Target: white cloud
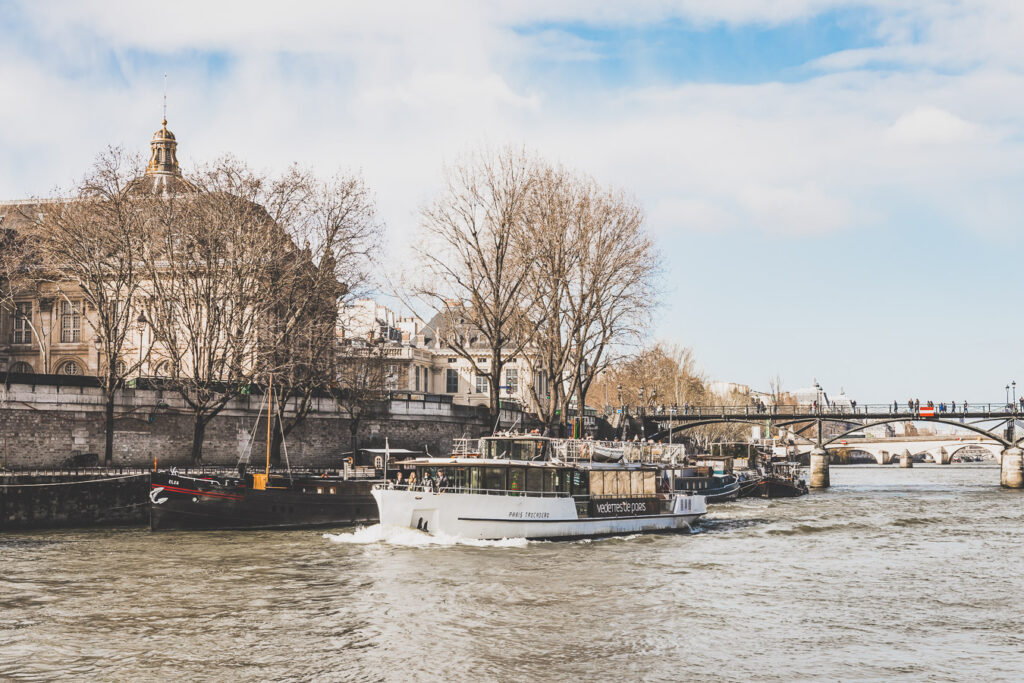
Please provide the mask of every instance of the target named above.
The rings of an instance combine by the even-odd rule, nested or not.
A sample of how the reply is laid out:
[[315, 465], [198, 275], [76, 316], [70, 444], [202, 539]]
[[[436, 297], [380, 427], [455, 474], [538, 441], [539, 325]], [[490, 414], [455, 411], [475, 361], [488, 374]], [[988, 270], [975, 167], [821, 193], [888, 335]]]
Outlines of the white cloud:
[[897, 142], [912, 143], [944, 143], [960, 141], [968, 139], [974, 134], [975, 126], [951, 113], [939, 108], [928, 106], [921, 106], [901, 116], [887, 131], [889, 138]]

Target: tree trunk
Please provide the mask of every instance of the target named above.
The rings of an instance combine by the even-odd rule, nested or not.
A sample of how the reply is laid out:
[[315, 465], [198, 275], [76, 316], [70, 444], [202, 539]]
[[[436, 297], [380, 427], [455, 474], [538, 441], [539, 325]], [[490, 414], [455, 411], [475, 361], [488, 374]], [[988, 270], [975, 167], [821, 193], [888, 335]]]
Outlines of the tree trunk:
[[109, 467], [112, 463], [113, 449], [114, 421], [115, 392], [111, 391], [107, 393], [105, 405], [105, 437], [104, 460], [104, 465]]
[[195, 417], [192, 447], [191, 452], [191, 459], [192, 463], [197, 464], [202, 461], [202, 448], [205, 434], [206, 420], [201, 416], [197, 414]]
[[355, 462], [355, 457], [358, 446], [357, 432], [360, 419], [359, 417], [354, 417], [350, 420], [349, 431], [350, 429], [351, 447], [353, 462]]

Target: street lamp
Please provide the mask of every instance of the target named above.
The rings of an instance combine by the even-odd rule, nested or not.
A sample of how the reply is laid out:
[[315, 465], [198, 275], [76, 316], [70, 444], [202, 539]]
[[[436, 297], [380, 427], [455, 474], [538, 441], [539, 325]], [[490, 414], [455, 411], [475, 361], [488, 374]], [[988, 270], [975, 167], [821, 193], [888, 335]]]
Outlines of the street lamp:
[[1010, 386], [1008, 383], [1005, 387], [1006, 397], [1006, 404], [1009, 405], [1010, 403]]
[[99, 378], [101, 373], [100, 369], [101, 363], [101, 358], [100, 354], [102, 345], [102, 343], [99, 337], [95, 335], [94, 340], [94, 346], [96, 350], [97, 366], [97, 370], [96, 374]]
[[626, 435], [626, 426], [624, 406], [622, 402], [622, 383], [617, 383], [617, 398], [620, 405], [619, 411], [620, 417], [620, 423], [622, 426], [622, 440], [625, 441]]
[[1012, 380], [1011, 383], [1012, 397], [1012, 401], [1015, 406], [1016, 404], [1016, 392], [1015, 387], [1016, 385], [1015, 380]]
[[148, 321], [143, 313], [140, 313], [136, 321], [137, 329], [139, 333], [139, 358], [137, 368], [137, 377], [141, 378], [142, 365], [144, 356], [143, 352], [144, 338], [144, 332]]

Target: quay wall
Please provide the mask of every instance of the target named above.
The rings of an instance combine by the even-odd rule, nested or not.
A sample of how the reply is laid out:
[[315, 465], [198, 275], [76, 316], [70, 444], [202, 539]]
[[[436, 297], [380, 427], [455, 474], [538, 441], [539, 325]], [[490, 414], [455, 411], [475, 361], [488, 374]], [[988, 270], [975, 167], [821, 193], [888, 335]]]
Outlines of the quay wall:
[[78, 475], [0, 476], [0, 531], [82, 526], [142, 524], [148, 522], [150, 478], [148, 472], [114, 476], [91, 473]]
[[[0, 468], [12, 470], [61, 467], [74, 455], [95, 453], [102, 459], [104, 447], [103, 399], [101, 390], [96, 387], [17, 384], [0, 385]], [[151, 389], [125, 389], [119, 393], [116, 404], [113, 467], [151, 467], [155, 457], [161, 466], [189, 464], [194, 419], [183, 399], [174, 392]], [[445, 403], [422, 396], [386, 401], [359, 423], [359, 447], [383, 447], [386, 439], [391, 448], [428, 449], [431, 454], [448, 453], [455, 437], [478, 437], [491, 431], [485, 413], [477, 408]], [[235, 399], [207, 425], [203, 449], [203, 464], [233, 467], [248, 450], [251, 463], [261, 461], [265, 448], [266, 423], [258, 418], [263, 398], [257, 395]], [[337, 466], [343, 453], [350, 451], [350, 421], [331, 399], [317, 399], [310, 414], [288, 437], [286, 445], [290, 465], [298, 467]]]

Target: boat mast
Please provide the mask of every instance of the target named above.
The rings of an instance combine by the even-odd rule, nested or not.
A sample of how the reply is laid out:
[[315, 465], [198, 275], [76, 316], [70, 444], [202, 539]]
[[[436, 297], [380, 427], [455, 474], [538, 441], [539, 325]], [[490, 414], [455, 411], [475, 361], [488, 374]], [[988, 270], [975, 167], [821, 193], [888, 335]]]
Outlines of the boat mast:
[[270, 374], [268, 389], [268, 403], [267, 424], [266, 447], [266, 456], [265, 475], [269, 478], [269, 468], [271, 444], [271, 429], [273, 401], [272, 374]]

